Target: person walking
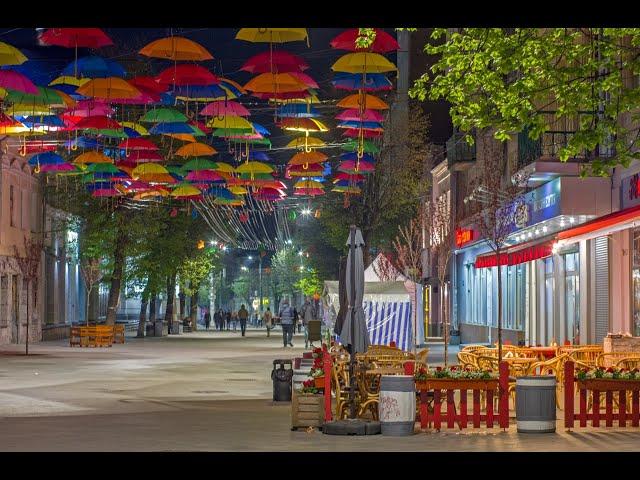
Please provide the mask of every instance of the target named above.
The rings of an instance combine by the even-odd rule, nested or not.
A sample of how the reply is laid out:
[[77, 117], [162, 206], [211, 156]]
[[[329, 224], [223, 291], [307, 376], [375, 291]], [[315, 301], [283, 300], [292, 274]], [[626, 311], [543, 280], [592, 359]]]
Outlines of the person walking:
[[206, 330], [209, 330], [211, 321], [211, 316], [209, 312], [210, 311], [207, 311], [204, 316], [204, 318]]
[[226, 329], [228, 331], [230, 330], [231, 318], [231, 312], [229, 311], [227, 311], [225, 315], [225, 319]]
[[[316, 313], [315, 308], [309, 297], [306, 297], [305, 302], [301, 309], [301, 318], [304, 329], [305, 349], [308, 348], [309, 342], [309, 321], [313, 320], [317, 317]], [[313, 344], [310, 345], [313, 347]]]
[[272, 319], [273, 317], [269, 307], [266, 308], [268, 309], [264, 312], [263, 317], [263, 321], [267, 329], [267, 337], [270, 337], [270, 331], [272, 327]]
[[301, 333], [301, 326], [300, 322], [299, 313], [295, 306], [293, 308], [294, 324], [293, 322], [294, 328], [294, 332], [295, 334], [295, 329], [297, 325], [298, 331], [298, 333]]
[[231, 313], [231, 322], [233, 326], [233, 331], [235, 332], [237, 329], [237, 324], [238, 318], [237, 311], [233, 310]]
[[221, 316], [220, 314], [221, 310], [219, 310], [214, 313], [214, 326], [215, 330], [220, 330], [220, 326]]
[[245, 334], [247, 322], [249, 315], [248, 311], [246, 309], [244, 304], [242, 304], [240, 309], [238, 312], [238, 318], [240, 323], [241, 331], [242, 336], [245, 336]]
[[293, 309], [289, 305], [288, 300], [284, 300], [279, 312], [283, 333], [283, 339], [284, 347], [290, 346], [293, 347], [292, 340], [294, 324], [294, 318]]

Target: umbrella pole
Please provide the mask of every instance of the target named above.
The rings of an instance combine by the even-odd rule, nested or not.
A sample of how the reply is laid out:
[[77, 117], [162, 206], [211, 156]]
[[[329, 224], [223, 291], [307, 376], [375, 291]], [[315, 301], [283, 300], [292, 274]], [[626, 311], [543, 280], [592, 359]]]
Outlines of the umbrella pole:
[[351, 268], [350, 283], [351, 281], [351, 297], [352, 301], [351, 308], [351, 323], [350, 328], [351, 332], [350, 365], [350, 419], [356, 419], [355, 392], [356, 383], [355, 378], [355, 349], [353, 343], [355, 332], [354, 324], [355, 322], [355, 307], [354, 309], [355, 294], [355, 225], [351, 225], [350, 230], [350, 246]]

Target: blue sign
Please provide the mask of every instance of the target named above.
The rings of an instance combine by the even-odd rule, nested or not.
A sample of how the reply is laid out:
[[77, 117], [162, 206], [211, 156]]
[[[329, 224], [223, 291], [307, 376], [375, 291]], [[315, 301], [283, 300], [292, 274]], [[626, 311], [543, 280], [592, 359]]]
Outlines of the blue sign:
[[515, 222], [509, 228], [509, 233], [524, 228], [528, 227], [560, 215], [561, 211], [561, 178], [557, 178], [524, 195], [518, 202]]

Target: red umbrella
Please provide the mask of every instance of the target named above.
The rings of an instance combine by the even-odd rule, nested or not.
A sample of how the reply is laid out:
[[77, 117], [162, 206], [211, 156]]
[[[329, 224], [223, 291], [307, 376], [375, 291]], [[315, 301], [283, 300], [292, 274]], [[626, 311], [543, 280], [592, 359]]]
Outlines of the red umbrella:
[[210, 182], [217, 181], [221, 181], [225, 179], [218, 173], [212, 170], [199, 170], [197, 171], [190, 171], [185, 178], [190, 181]]
[[303, 99], [313, 96], [308, 90], [301, 90], [301, 91], [278, 93], [271, 92], [265, 93], [260, 93], [254, 92], [251, 96], [261, 99], [266, 100], [273, 99], [282, 100], [299, 99]]
[[205, 68], [195, 64], [180, 64], [168, 68], [163, 71], [156, 77], [156, 81], [162, 84], [182, 86], [185, 85], [210, 85], [219, 83], [219, 79]]
[[13, 127], [11, 126], [22, 125], [17, 121], [13, 118], [0, 111], [0, 127]]
[[220, 100], [221, 101], [214, 101], [206, 105], [200, 112], [201, 115], [208, 116], [215, 116], [220, 117], [228, 115], [231, 116], [243, 116], [241, 117], [249, 116], [250, 112], [241, 104], [237, 102]]
[[106, 116], [102, 115], [91, 116], [82, 118], [79, 122], [75, 124], [75, 129], [119, 129], [123, 127], [120, 124], [114, 120]]
[[64, 111], [71, 116], [84, 117], [88, 117], [94, 115], [111, 115], [115, 113], [112, 107], [108, 103], [91, 99], [77, 101], [79, 102], [74, 106]]
[[336, 119], [346, 121], [355, 121], [378, 122], [384, 122], [384, 116], [374, 110], [366, 109], [361, 116], [360, 112], [356, 109], [347, 109], [342, 112], [336, 116]]
[[304, 71], [310, 67], [302, 58], [285, 51], [275, 50], [272, 52], [265, 52], [254, 56], [247, 60], [240, 70], [246, 71], [250, 73], [265, 73], [270, 72], [283, 73], [287, 72]]
[[0, 87], [33, 95], [38, 95], [39, 93], [37, 88], [28, 77], [18, 72], [11, 70], [0, 70]]
[[106, 46], [113, 45], [113, 41], [99, 28], [50, 28], [40, 34], [39, 39], [42, 44], [60, 46], [70, 48], [84, 47], [91, 48], [98, 48]]
[[156, 162], [164, 160], [161, 154], [156, 151], [146, 150], [138, 150], [129, 152], [126, 157], [126, 161], [128, 162], [143, 163]]
[[168, 89], [168, 85], [160, 83], [153, 77], [149, 76], [137, 76], [130, 79], [129, 83], [134, 86], [140, 90], [148, 90], [154, 93], [159, 94], [166, 92]]
[[[363, 137], [366, 138], [373, 138], [381, 136], [383, 133], [382, 131], [378, 131], [366, 130], [363, 129]], [[346, 129], [343, 135], [349, 137], [357, 138], [359, 135], [359, 129], [353, 128], [348, 128], [350, 129]]]
[[387, 53], [399, 49], [399, 44], [391, 35], [380, 29], [376, 28], [374, 30], [376, 33], [376, 37], [372, 45], [366, 49], [361, 49], [356, 47], [356, 40], [359, 35], [359, 28], [355, 28], [344, 31], [333, 39], [330, 43], [332, 48], [351, 51], [364, 50], [379, 53]]
[[160, 148], [157, 145], [148, 139], [141, 137], [136, 137], [134, 138], [129, 138], [122, 141], [118, 146], [120, 149], [152, 151], [156, 151]]
[[358, 171], [362, 173], [367, 173], [374, 172], [375, 168], [374, 164], [364, 161], [360, 161], [356, 166], [356, 161], [352, 160], [346, 160], [348, 161], [343, 161], [339, 164], [338, 169], [340, 171], [355, 171], [357, 165], [358, 167]]
[[208, 134], [212, 132], [213, 130], [205, 125], [203, 122], [195, 120], [190, 120], [192, 121], [187, 122], [188, 124], [196, 127], [202, 131], [203, 133]]
[[356, 174], [349, 174], [344, 172], [340, 172], [335, 175], [335, 179], [340, 180], [346, 180], [352, 182], [357, 182], [364, 181], [365, 179], [364, 175]]
[[131, 98], [116, 98], [110, 99], [110, 102], [114, 104], [125, 105], [125, 104], [132, 105], [143, 105], [156, 103], [160, 101], [160, 95], [153, 92], [149, 90], [139, 89], [140, 94], [138, 96]]

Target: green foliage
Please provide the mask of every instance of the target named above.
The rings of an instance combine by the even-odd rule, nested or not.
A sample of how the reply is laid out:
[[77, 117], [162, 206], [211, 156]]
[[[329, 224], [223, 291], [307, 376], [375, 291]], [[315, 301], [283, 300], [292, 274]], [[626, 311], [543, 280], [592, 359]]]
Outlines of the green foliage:
[[376, 36], [376, 32], [375, 32], [374, 28], [359, 28], [358, 35], [356, 39], [356, 47], [361, 49], [365, 49], [371, 46], [375, 40]]
[[[465, 28], [455, 31], [439, 28], [432, 31], [431, 42], [424, 47], [426, 53], [439, 56], [439, 60], [415, 82], [410, 94], [419, 99], [444, 99], [451, 103], [450, 113], [454, 125], [466, 133], [476, 129], [494, 128], [496, 139], [504, 141], [517, 132], [528, 131], [530, 139], [537, 139], [545, 131], [576, 130], [557, 153], [562, 161], [586, 153], [593, 174], [607, 175], [610, 168], [619, 165], [627, 166], [635, 156], [638, 140], [637, 129], [631, 120], [631, 113], [640, 108], [640, 89], [636, 88], [634, 77], [640, 74], [640, 29], [630, 28]], [[561, 128], [567, 121], [571, 128]]]
[[299, 256], [294, 247], [286, 247], [277, 251], [273, 257], [271, 263], [271, 267], [273, 283], [273, 288], [275, 296], [279, 299], [285, 296], [293, 297], [296, 290], [296, 283], [300, 278], [300, 263]]
[[187, 295], [192, 295], [196, 289], [198, 289], [204, 280], [209, 276], [212, 271], [215, 275], [221, 268], [221, 260], [219, 252], [213, 249], [200, 249], [190, 256], [186, 257], [178, 268], [177, 272], [181, 289]]
[[231, 284], [231, 288], [235, 296], [240, 299], [246, 306], [250, 305], [253, 294], [258, 288], [258, 282], [257, 277], [250, 272], [243, 271]]
[[319, 276], [317, 271], [313, 268], [308, 268], [302, 271], [300, 280], [295, 283], [295, 287], [299, 290], [306, 296], [310, 296], [316, 293], [321, 293], [322, 287], [322, 283]]

